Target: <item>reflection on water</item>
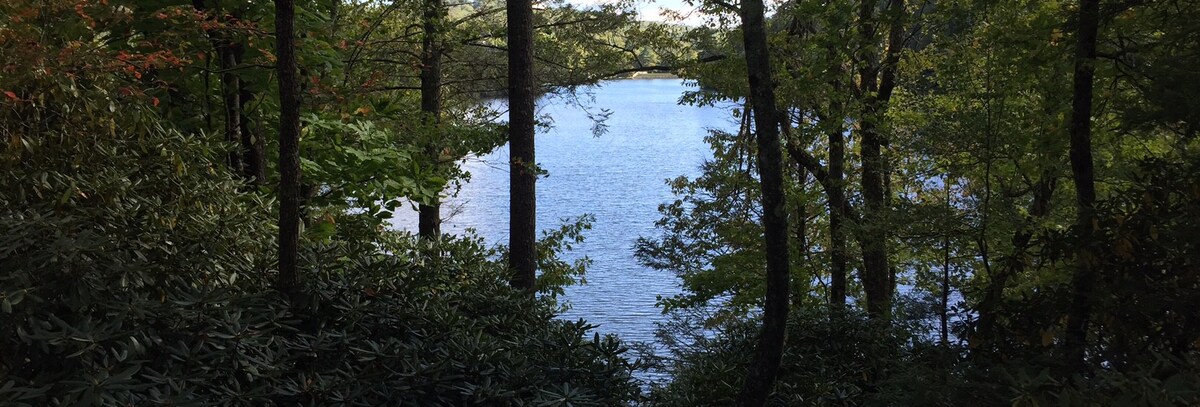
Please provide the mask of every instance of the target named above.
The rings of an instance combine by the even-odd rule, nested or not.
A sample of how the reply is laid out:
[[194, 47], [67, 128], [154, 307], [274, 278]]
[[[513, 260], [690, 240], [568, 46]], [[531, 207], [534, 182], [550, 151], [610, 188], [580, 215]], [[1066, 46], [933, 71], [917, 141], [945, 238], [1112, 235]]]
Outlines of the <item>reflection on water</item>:
[[[670, 296], [679, 292], [678, 280], [669, 273], [651, 270], [638, 264], [633, 255], [633, 245], [639, 236], [655, 236], [654, 223], [659, 217], [656, 206], [675, 199], [664, 180], [681, 176], [696, 176], [703, 161], [712, 155], [703, 139], [709, 129], [733, 130], [735, 126], [727, 108], [677, 106], [679, 97], [690, 88], [677, 79], [611, 81], [596, 90], [587, 110], [555, 98], [539, 102], [539, 114], [552, 117], [554, 127], [537, 135], [537, 162], [550, 173], [537, 183], [538, 228], [551, 229], [563, 219], [589, 213], [597, 217], [592, 229], [586, 233], [586, 241], [566, 257], [572, 259], [585, 254], [594, 261], [586, 277], [588, 285], [567, 288], [565, 299], [573, 307], [561, 318], [584, 319], [599, 326], [599, 332], [619, 334], [625, 340], [652, 341], [655, 323], [663, 319], [655, 305], [657, 295]], [[508, 148], [503, 147], [489, 155], [468, 160], [463, 167], [473, 175], [457, 197], [449, 198], [442, 211], [447, 218], [442, 229], [450, 234], [473, 228], [490, 243], [508, 243]], [[603, 108], [611, 111], [606, 133], [596, 138], [587, 111], [598, 112]], [[399, 213], [392, 222], [396, 227], [415, 230], [416, 213]]]

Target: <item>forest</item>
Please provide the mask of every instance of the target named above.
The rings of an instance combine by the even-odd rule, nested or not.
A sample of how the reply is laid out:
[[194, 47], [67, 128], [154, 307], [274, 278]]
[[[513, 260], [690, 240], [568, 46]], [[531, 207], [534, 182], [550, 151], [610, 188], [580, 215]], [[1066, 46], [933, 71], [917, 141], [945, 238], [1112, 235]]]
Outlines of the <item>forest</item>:
[[[4, 0], [0, 10], [0, 405], [456, 405], [521, 406], [1200, 405], [1200, 23], [1200, 1], [1171, 0], [686, 0], [685, 8], [647, 19], [645, 2], [542, 0]], [[733, 107], [736, 130], [695, 129], [712, 150], [697, 176], [666, 180], [675, 198], [661, 203], [656, 228], [630, 248], [641, 264], [679, 282], [681, 294], [660, 297], [657, 343], [639, 343], [601, 332], [587, 321], [562, 319], [564, 290], [606, 264], [579, 261], [568, 252], [588, 234], [587, 216], [557, 225], [538, 224], [537, 180], [550, 175], [535, 156], [535, 134], [554, 124], [537, 109], [538, 98], [559, 97], [587, 107], [589, 91], [632, 73], [675, 75], [693, 86], [679, 104]], [[462, 161], [508, 147], [508, 241], [443, 231], [444, 202], [472, 177]], [[387, 220], [408, 209], [419, 213], [415, 233], [394, 228]], [[609, 111], [589, 113], [599, 138]]]

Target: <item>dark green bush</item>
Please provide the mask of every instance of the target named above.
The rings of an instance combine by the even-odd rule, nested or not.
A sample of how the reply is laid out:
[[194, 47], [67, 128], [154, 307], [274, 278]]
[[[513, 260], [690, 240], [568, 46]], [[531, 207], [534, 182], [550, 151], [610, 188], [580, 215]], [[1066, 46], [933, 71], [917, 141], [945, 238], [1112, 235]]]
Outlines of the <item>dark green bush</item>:
[[[786, 347], [775, 392], [768, 401], [768, 405], [851, 405], [864, 401], [867, 394], [875, 392], [890, 372], [898, 368], [903, 332], [871, 323], [864, 315], [853, 313], [831, 315], [821, 309], [794, 309], [789, 318]], [[689, 348], [675, 348], [673, 354], [674, 361], [670, 367], [675, 376], [670, 383], [654, 391], [650, 397], [658, 404], [674, 406], [715, 405], [733, 405], [756, 341], [758, 321], [735, 321], [719, 329], [717, 335]]]
[[[1002, 361], [991, 359], [972, 360], [964, 347], [939, 345], [917, 325], [898, 319], [893, 326], [882, 326], [855, 312], [832, 315], [820, 308], [794, 309], [789, 321], [787, 342], [776, 387], [767, 403], [774, 406], [1012, 406], [1064, 405], [1071, 406], [1123, 405], [1154, 406], [1180, 406], [1200, 403], [1200, 376], [1194, 354], [1184, 357], [1158, 353], [1127, 369], [1097, 369], [1087, 376], [1061, 374], [1060, 358], [1050, 353], [1023, 355]], [[650, 399], [654, 405], [671, 406], [734, 405], [754, 346], [758, 323], [738, 320], [708, 331], [709, 337], [672, 346], [666, 367], [673, 375], [672, 381], [651, 390]]]
[[25, 143], [5, 146], [0, 184], [0, 308], [0, 404], [9, 405], [330, 405], [622, 405], [638, 396], [623, 345], [614, 338], [589, 335], [587, 323], [555, 320], [553, 302], [515, 293], [505, 285], [504, 270], [477, 241], [450, 239], [435, 245], [380, 230], [349, 215], [341, 217], [337, 234], [305, 243], [307, 302], [292, 305], [270, 288], [275, 233], [270, 200], [235, 181], [220, 161], [221, 147], [128, 117], [127, 127], [89, 126], [84, 119], [59, 123], [58, 130], [24, 134]]

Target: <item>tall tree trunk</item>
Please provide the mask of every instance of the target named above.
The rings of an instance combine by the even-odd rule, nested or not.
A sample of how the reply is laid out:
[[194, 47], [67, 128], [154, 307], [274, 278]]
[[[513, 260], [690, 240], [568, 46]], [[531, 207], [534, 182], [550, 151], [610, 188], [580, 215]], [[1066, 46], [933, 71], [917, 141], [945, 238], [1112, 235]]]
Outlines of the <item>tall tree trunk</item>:
[[279, 84], [280, 106], [279, 145], [280, 174], [279, 265], [276, 287], [294, 300], [299, 293], [298, 256], [301, 192], [299, 144], [300, 127], [300, 93], [295, 50], [295, 29], [294, 25], [295, 7], [294, 0], [275, 0], [276, 50], [277, 60], [276, 65]]
[[[808, 209], [806, 203], [802, 200], [796, 203], [793, 235], [795, 240], [788, 245], [796, 249], [799, 257], [795, 261], [802, 264], [811, 261], [811, 251], [810, 242], [807, 235], [808, 225]], [[793, 182], [798, 186], [796, 194], [801, 197], [807, 194], [807, 186], [808, 170], [801, 164], [797, 163]], [[789, 290], [789, 302], [799, 303], [810, 293], [792, 286]], [[790, 126], [786, 120], [780, 123], [781, 126]], [[787, 132], [782, 136], [787, 139]], [[789, 278], [789, 285], [793, 282]], [[807, 287], [807, 281], [803, 284]], [[786, 114], [779, 115], [786, 116]]]
[[748, 78], [758, 149], [758, 164], [762, 201], [762, 221], [764, 229], [764, 244], [766, 259], [766, 296], [763, 308], [763, 327], [737, 403], [743, 406], [760, 406], [764, 405], [777, 377], [785, 340], [787, 314], [789, 309], [789, 273], [788, 224], [783, 185], [782, 155], [774, 90], [764, 19], [764, 7], [761, 0], [745, 0], [740, 4]]
[[831, 277], [830, 304], [834, 310], [840, 310], [844, 308], [846, 301], [846, 295], [848, 261], [846, 235], [844, 222], [846, 217], [846, 206], [844, 178], [845, 144], [842, 125], [828, 133], [829, 144], [828, 171], [830, 188], [826, 191], [829, 215]]
[[865, 229], [860, 238], [863, 261], [862, 280], [866, 297], [868, 314], [873, 318], [887, 318], [891, 308], [890, 270], [886, 237], [887, 208], [884, 203], [884, 196], [881, 143], [873, 125], [864, 121], [862, 128], [862, 139], [860, 143], [860, 154], [862, 158], [862, 172], [861, 183], [864, 205], [862, 221]]
[[[255, 135], [251, 128], [246, 106], [249, 106], [254, 97], [248, 86], [246, 81], [239, 81], [240, 120], [239, 118], [242, 151], [243, 155], [243, 175], [250, 183], [263, 186], [266, 182], [266, 168], [265, 141], [261, 135]], [[237, 60], [240, 65], [243, 52], [239, 52]]]
[[891, 22], [886, 53], [881, 64], [879, 56], [875, 50], [876, 39], [875, 0], [864, 0], [860, 3], [859, 18], [859, 29], [862, 41], [860, 53], [860, 81], [858, 94], [862, 97], [863, 111], [859, 120], [861, 168], [861, 184], [864, 206], [861, 220], [863, 229], [859, 236], [863, 259], [862, 280], [866, 297], [868, 314], [873, 318], [888, 319], [891, 311], [894, 286], [893, 272], [889, 262], [888, 238], [887, 227], [889, 207], [886, 191], [886, 164], [882, 153], [887, 139], [878, 131], [894, 88], [899, 51], [902, 45], [904, 1], [900, 0], [889, 0], [887, 10], [896, 12]]
[[[943, 265], [941, 287], [941, 300], [939, 316], [940, 321], [940, 337], [942, 346], [949, 347], [948, 304], [951, 289], [950, 254], [950, 234], [947, 230], [943, 236]], [[945, 204], [948, 213], [954, 209], [951, 203], [951, 181], [948, 175], [943, 179]]]
[[[240, 145], [243, 137], [242, 132], [242, 108], [243, 102], [240, 91], [242, 84], [234, 69], [239, 65], [240, 44], [235, 43], [229, 36], [215, 28], [205, 30], [214, 49], [218, 62], [220, 89], [223, 107], [224, 127], [223, 132], [228, 145]], [[244, 171], [244, 165], [241, 154], [237, 149], [227, 152], [226, 163], [234, 173], [241, 175]], [[210, 13], [208, 17], [213, 22], [220, 22], [222, 17], [218, 2], [217, 10], [210, 10], [208, 6], [204, 0], [192, 0], [192, 7], [200, 12]]]
[[[792, 154], [803, 171], [811, 171], [826, 193], [829, 218], [829, 229], [830, 241], [828, 250], [830, 261], [830, 282], [828, 296], [831, 311], [840, 311], [844, 309], [846, 301], [847, 273], [848, 263], [844, 222], [847, 214], [844, 180], [845, 149], [844, 130], [844, 105], [834, 98], [828, 105], [828, 110], [823, 112], [818, 108], [816, 114], [820, 125], [833, 127], [828, 131], [828, 170], [823, 176], [814, 169], [819, 168], [819, 163], [814, 158], [807, 165], [798, 146], [792, 146], [790, 134], [785, 133], [785, 145], [789, 150], [797, 148]], [[797, 16], [793, 16], [788, 28], [788, 35], [796, 41], [802, 41], [807, 32], [804, 25]], [[836, 77], [829, 82], [834, 94], [840, 93], [843, 89], [841, 79]], [[833, 61], [838, 57], [838, 50], [830, 45], [826, 50], [828, 60]], [[798, 64], [789, 64], [793, 76], [802, 76]], [[801, 217], [799, 228], [801, 235], [806, 228]], [[781, 117], [789, 126], [790, 118]], [[846, 73], [838, 68], [838, 74]]]
[[[263, 137], [254, 133], [250, 126], [250, 120], [243, 109], [240, 121], [243, 153], [244, 177], [253, 184], [258, 185], [264, 185], [266, 182], [266, 168], [265, 141]], [[242, 82], [243, 90], [241, 93], [241, 97], [244, 107], [248, 101], [253, 99], [253, 93], [247, 89], [244, 81]]]
[[531, 0], [506, 0], [508, 47], [510, 175], [510, 221], [509, 266], [511, 274], [510, 284], [515, 288], [530, 291], [534, 289], [536, 278], [537, 255], [536, 250], [536, 181], [535, 140], [534, 136], [536, 89], [533, 67], [534, 58], [533, 39], [533, 13]]
[[1072, 299], [1067, 317], [1065, 345], [1068, 365], [1082, 369], [1085, 363], [1087, 335], [1092, 302], [1092, 292], [1100, 265], [1099, 255], [1094, 247], [1097, 243], [1094, 228], [1096, 218], [1094, 208], [1096, 197], [1091, 141], [1091, 126], [1094, 76], [1099, 19], [1099, 0], [1080, 0], [1079, 27], [1075, 57], [1072, 111], [1070, 126], [1070, 160], [1076, 190], [1077, 218], [1077, 227], [1081, 235], [1076, 261], [1076, 269], [1072, 279]]
[[[228, 143], [239, 146], [239, 150], [229, 152], [226, 160], [231, 169], [252, 184], [262, 185], [265, 181], [265, 157], [262, 137], [254, 137], [250, 128], [245, 106], [254, 98], [245, 81], [241, 81], [235, 70], [241, 63], [245, 48], [243, 44], [235, 41], [227, 35], [216, 29], [208, 29], [205, 33], [209, 36], [218, 60], [218, 66], [221, 73], [220, 79], [225, 121], [225, 138]], [[192, 5], [197, 11], [208, 12], [209, 8], [204, 0], [193, 0]], [[217, 7], [210, 19], [215, 22], [219, 22], [221, 10]], [[239, 12], [233, 11], [229, 16], [234, 20], [239, 19]], [[206, 113], [206, 121], [210, 120]]]
[[[426, 152], [433, 166], [439, 166], [440, 149], [438, 143], [441, 139], [440, 129], [441, 97], [441, 56], [440, 31], [442, 11], [442, 0], [424, 0], [423, 20], [424, 32], [422, 43], [422, 63], [420, 75], [421, 85], [421, 108], [427, 129], [434, 132], [428, 141]], [[423, 238], [434, 239], [441, 235], [440, 197], [435, 195], [430, 202], [419, 205], [418, 235]]]
[[234, 69], [237, 65], [237, 45], [227, 39], [215, 40], [217, 50], [217, 54], [220, 59], [219, 66], [222, 71], [221, 78], [221, 89], [224, 108], [225, 126], [225, 142], [240, 147], [227, 153], [227, 163], [234, 172], [240, 175], [244, 173], [244, 167], [241, 159], [240, 148], [242, 140], [241, 127], [241, 118], [242, 102], [240, 96], [241, 82]]

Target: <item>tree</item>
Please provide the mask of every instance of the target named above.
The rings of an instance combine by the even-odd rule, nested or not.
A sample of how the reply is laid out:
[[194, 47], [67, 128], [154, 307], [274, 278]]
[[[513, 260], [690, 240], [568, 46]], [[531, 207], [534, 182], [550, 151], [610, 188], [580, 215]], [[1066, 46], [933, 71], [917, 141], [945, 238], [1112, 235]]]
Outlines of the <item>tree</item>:
[[537, 86], [534, 75], [533, 24], [532, 0], [507, 0], [508, 70], [509, 141], [510, 151], [510, 220], [509, 267], [512, 274], [511, 285], [516, 289], [532, 291], [535, 285], [537, 262], [536, 239], [536, 180], [538, 172], [535, 159], [535, 107]]
[[[442, 60], [441, 27], [443, 23], [443, 5], [441, 0], [425, 0], [422, 4], [423, 31], [420, 78], [422, 119], [426, 128], [435, 133], [425, 150], [427, 157], [436, 167], [440, 162], [441, 148], [435, 141], [443, 139], [437, 135], [440, 131], [442, 72], [441, 66]], [[440, 196], [436, 193], [429, 202], [423, 203], [419, 206], [418, 232], [421, 237], [431, 239], [440, 236]]]
[[241, 11], [233, 10], [226, 15], [218, 0], [215, 7], [209, 7], [205, 0], [192, 0], [192, 6], [198, 11], [204, 14], [208, 23], [204, 34], [208, 36], [218, 62], [221, 99], [223, 107], [224, 127], [223, 131], [226, 137], [226, 142], [240, 147], [228, 153], [227, 162], [232, 169], [242, 175], [248, 182], [261, 185], [266, 182], [264, 143], [261, 137], [255, 137], [251, 129], [246, 107], [254, 95], [247, 83], [240, 78], [239, 71], [246, 45], [234, 35], [233, 25], [239, 22]]
[[[453, 193], [454, 183], [465, 174], [457, 161], [472, 154], [485, 154], [507, 142], [508, 134], [491, 119], [501, 113], [480, 99], [506, 93], [505, 4], [489, 1], [447, 4], [443, 1], [421, 1], [418, 7], [408, 7], [403, 3], [378, 4], [364, 3], [348, 7], [342, 14], [364, 22], [352, 41], [341, 42], [350, 52], [343, 78], [352, 88], [343, 90], [363, 98], [412, 101], [415, 106], [419, 97], [420, 118], [402, 117], [396, 125], [421, 146], [417, 161], [450, 187], [408, 198], [419, 204], [418, 234], [425, 237], [437, 236], [440, 225], [440, 193]], [[578, 87], [588, 85], [621, 72], [639, 61], [628, 53], [664, 36], [659, 32], [640, 28], [626, 4], [581, 8], [558, 2], [540, 10], [533, 24], [536, 53], [534, 94], [571, 93]]]
[[[901, 52], [911, 46], [910, 39], [917, 34], [916, 25], [908, 21], [909, 11], [904, 1], [861, 1], [825, 3], [794, 2], [780, 12], [786, 17], [789, 42], [778, 48], [792, 82], [784, 96], [789, 114], [786, 145], [790, 156], [812, 174], [825, 192], [829, 241], [828, 251], [830, 283], [827, 298], [834, 310], [845, 305], [849, 260], [848, 236], [857, 241], [861, 253], [860, 278], [870, 316], [887, 320], [891, 311], [896, 279], [889, 242], [894, 238], [893, 193], [894, 173], [888, 151], [893, 135], [889, 115], [892, 97], [898, 84]], [[856, 191], [848, 190], [845, 176], [849, 162], [847, 154], [847, 125], [857, 139], [859, 173], [859, 199], [851, 199]], [[824, 157], [808, 150], [825, 149]], [[855, 29], [838, 28], [849, 25]], [[856, 36], [844, 35], [856, 31]]]
[[[232, 73], [216, 66], [206, 28], [223, 28], [188, 2], [37, 0], [0, 1], [0, 123], [0, 265], [0, 405], [206, 404], [304, 405], [363, 404], [461, 405], [538, 404], [550, 400], [573, 405], [627, 405], [639, 397], [623, 345], [613, 337], [592, 337], [590, 324], [557, 320], [554, 304], [508, 288], [507, 267], [476, 238], [444, 238], [436, 247], [379, 226], [381, 201], [395, 196], [422, 196], [427, 190], [416, 157], [424, 144], [399, 130], [422, 126], [413, 105], [366, 99], [321, 82], [328, 74], [337, 74], [344, 56], [325, 31], [309, 25], [325, 18], [319, 4], [303, 2], [298, 18], [293, 0], [279, 1], [278, 46], [267, 45], [269, 29], [258, 35], [257, 20], [270, 27], [272, 4], [240, 3], [255, 7], [236, 28], [245, 35], [246, 63], [235, 62], [240, 84], [253, 83], [255, 93], [266, 94], [268, 67], [279, 68], [281, 104], [264, 97], [247, 110], [242, 91], [229, 115], [280, 116], [282, 186], [276, 188], [246, 188], [244, 174], [226, 164], [234, 141], [219, 111], [209, 96], [228, 96], [242, 86], [223, 86], [196, 72]], [[275, 291], [300, 292], [300, 268], [324, 271], [303, 276], [303, 298], [334, 306], [298, 308]], [[585, 226], [549, 234], [542, 260], [550, 259]], [[299, 216], [306, 222], [303, 268], [296, 262]], [[461, 364], [446, 358], [455, 352], [496, 356]], [[291, 248], [275, 243], [276, 226], [290, 234]], [[304, 91], [304, 144], [300, 144], [300, 90]], [[272, 207], [276, 191], [284, 202], [277, 226]], [[309, 195], [298, 195], [301, 167]], [[268, 272], [276, 258], [283, 262], [279, 275]], [[296, 47], [297, 23], [304, 38]], [[297, 214], [300, 206], [318, 216]]]
[[299, 290], [298, 263], [299, 238], [301, 217], [301, 178], [299, 145], [300, 139], [300, 96], [295, 41], [295, 0], [275, 0], [276, 49], [280, 104], [279, 143], [279, 156], [280, 180], [279, 191], [280, 207], [279, 230], [279, 265], [276, 288], [295, 300]]
[[890, 313], [896, 279], [889, 260], [887, 224], [889, 217], [888, 172], [883, 150], [887, 142], [885, 135], [880, 133], [887, 107], [896, 84], [896, 74], [899, 54], [904, 44], [904, 26], [901, 18], [905, 11], [904, 0], [890, 0], [884, 12], [891, 17], [888, 29], [886, 50], [882, 58], [875, 51], [877, 22], [875, 16], [876, 0], [861, 0], [859, 16], [859, 32], [861, 38], [858, 72], [860, 79], [856, 94], [862, 107], [859, 123], [861, 166], [861, 182], [863, 202], [862, 223], [865, 229], [860, 236], [863, 260], [862, 281], [867, 299], [867, 308], [870, 315], [886, 319]]
[[740, 8], [748, 80], [758, 148], [758, 162], [762, 207], [762, 218], [766, 264], [766, 298], [763, 310], [763, 327], [738, 402], [744, 406], [763, 406], [777, 377], [783, 352], [789, 306], [790, 269], [786, 199], [783, 187], [783, 160], [779, 132], [779, 124], [765, 23], [763, 2], [759, 0], [743, 0]]
[[[803, 58], [789, 58], [786, 63], [787, 68], [794, 77], [803, 77], [812, 71], [825, 70], [823, 78], [813, 78], [828, 84], [824, 94], [817, 92], [797, 96], [795, 102], [803, 117], [803, 110], [811, 109], [816, 121], [815, 126], [824, 132], [827, 144], [826, 165], [822, 166], [818, 159], [805, 151], [798, 137], [788, 135], [786, 144], [790, 157], [804, 168], [818, 176], [817, 181], [825, 192], [828, 217], [830, 283], [828, 291], [828, 302], [833, 310], [843, 309], [846, 303], [849, 256], [847, 244], [847, 233], [850, 207], [846, 197], [845, 172], [846, 161], [845, 108], [844, 83], [848, 81], [844, 64], [839, 59], [842, 55], [834, 43], [830, 42], [822, 45], [817, 45], [817, 53], [823, 53], [824, 60], [814, 60]], [[790, 18], [787, 31], [790, 45], [802, 49], [813, 45], [807, 43], [821, 43], [805, 37], [814, 35], [806, 20], [815, 17], [806, 10], [787, 10]]]
[[830, 251], [831, 274], [830, 303], [836, 310], [844, 307], [846, 300], [847, 275], [848, 267], [846, 233], [847, 206], [844, 175], [845, 157], [845, 139], [842, 126], [838, 125], [827, 133], [829, 145], [827, 185], [826, 190], [829, 219]]
[[[805, 195], [801, 176], [787, 186], [792, 212], [805, 218], [813, 248], [799, 251], [801, 257], [830, 262], [805, 275], [808, 264], [793, 264], [793, 291], [812, 282], [818, 290], [793, 296], [792, 316], [817, 311], [814, 321], [829, 326], [867, 328], [885, 341], [836, 333], [818, 337], [831, 348], [804, 347], [815, 330], [793, 319], [784, 358], [815, 354], [836, 368], [786, 361], [769, 402], [787, 406], [819, 399], [838, 404], [946, 405], [1011, 401], [1020, 404], [1196, 404], [1182, 383], [1197, 383], [1196, 345], [1200, 334], [1200, 313], [1196, 309], [1197, 164], [1196, 73], [1200, 36], [1193, 26], [1200, 9], [1190, 2], [1095, 2], [1076, 8], [1077, 1], [1015, 2], [968, 0], [936, 2], [798, 0], [781, 5], [771, 27], [782, 33], [772, 38], [780, 111], [791, 116], [782, 131], [788, 154], [818, 180], [826, 195]], [[680, 200], [662, 206], [661, 240], [639, 242], [639, 256], [649, 266], [677, 271], [687, 292], [662, 304], [678, 312], [667, 336], [677, 380], [662, 394], [677, 405], [693, 405], [704, 399], [732, 405], [741, 373], [727, 368], [751, 360], [756, 324], [746, 317], [764, 296], [750, 271], [760, 267], [762, 247], [747, 240], [761, 233], [741, 213], [758, 214], [745, 175], [755, 169], [736, 158], [754, 151], [721, 135], [701, 178], [673, 182]], [[846, 283], [854, 307], [832, 315], [817, 307], [825, 295], [838, 306], [835, 216], [844, 207], [850, 268], [862, 274]], [[737, 100], [747, 96], [737, 64], [730, 64], [696, 75], [704, 89], [693, 100]], [[844, 163], [845, 207], [837, 203], [834, 163]], [[1078, 373], [1072, 380], [1047, 383], [1043, 372], [1061, 371], [1064, 365]], [[836, 354], [845, 347], [872, 355], [870, 366]], [[826, 387], [816, 380], [853, 366], [862, 368]], [[904, 278], [907, 290], [892, 295], [893, 278]], [[829, 211], [803, 212], [804, 204], [825, 204]], [[863, 304], [872, 321], [856, 319]], [[1063, 183], [1070, 167], [1075, 183]]]
[[1093, 79], [1095, 75], [1096, 49], [1099, 21], [1099, 0], [1081, 0], [1078, 17], [1079, 26], [1076, 41], [1072, 109], [1070, 125], [1070, 161], [1076, 192], [1077, 219], [1075, 225], [1080, 234], [1080, 244], [1076, 258], [1076, 268], [1071, 280], [1072, 296], [1067, 316], [1065, 345], [1068, 364], [1081, 369], [1084, 365], [1088, 327], [1094, 287], [1101, 266], [1100, 255], [1094, 246], [1097, 244], [1095, 207], [1096, 195], [1091, 142], [1091, 130], [1093, 91]]

